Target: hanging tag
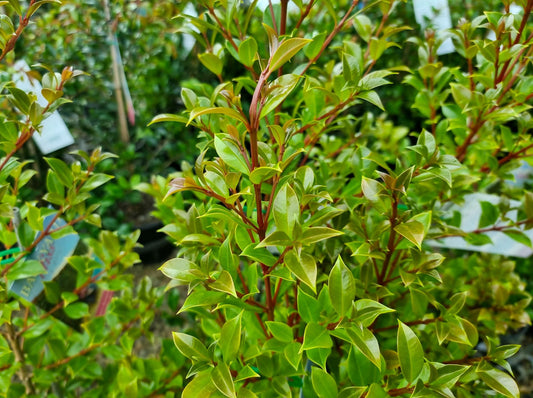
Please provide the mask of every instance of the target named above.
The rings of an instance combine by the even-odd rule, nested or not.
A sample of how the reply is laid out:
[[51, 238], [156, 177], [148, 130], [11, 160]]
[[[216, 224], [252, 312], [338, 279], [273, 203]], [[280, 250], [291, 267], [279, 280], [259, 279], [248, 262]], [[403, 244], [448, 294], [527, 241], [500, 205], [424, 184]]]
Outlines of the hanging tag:
[[[68, 146], [74, 143], [74, 139], [71, 134], [68, 128], [61, 117], [58, 111], [54, 111], [51, 115], [42, 121], [40, 131], [34, 133], [32, 137], [42, 154], [47, 154]], [[31, 92], [37, 96], [37, 103], [43, 107], [46, 107], [48, 103], [41, 93], [42, 87], [40, 83], [36, 80], [30, 80], [25, 72], [30, 70], [28, 64], [23, 60], [18, 60], [14, 66], [17, 72], [12, 78], [17, 88], [27, 92]]]
[[[416, 22], [424, 29], [428, 28], [432, 28], [437, 32], [443, 33], [445, 31], [452, 28], [451, 18], [448, 0], [413, 0], [414, 9]], [[451, 53], [455, 51], [455, 49], [451, 38], [447, 38], [437, 50], [437, 54], [440, 55]]]

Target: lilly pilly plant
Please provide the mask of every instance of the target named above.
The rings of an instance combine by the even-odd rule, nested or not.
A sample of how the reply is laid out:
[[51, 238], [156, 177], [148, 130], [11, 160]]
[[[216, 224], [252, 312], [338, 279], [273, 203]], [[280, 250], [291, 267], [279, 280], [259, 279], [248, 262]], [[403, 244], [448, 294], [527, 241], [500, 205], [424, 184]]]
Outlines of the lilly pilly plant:
[[[68, 66], [60, 73], [49, 70], [41, 76], [35, 69], [30, 72], [31, 78], [41, 83], [44, 102], [39, 101], [36, 93], [18, 88], [9, 64], [15, 44], [39, 7], [52, 1], [31, 1], [24, 5], [16, 0], [2, 3], [2, 9], [15, 16], [13, 21], [6, 15], [0, 15], [0, 74], [2, 78], [0, 112], [0, 242], [1, 246], [0, 279], [0, 397], [85, 396], [153, 396], [172, 392], [182, 384], [178, 369], [185, 360], [178, 352], [166, 350], [155, 358], [148, 356], [140, 358], [132, 351], [136, 341], [142, 337], [150, 337], [148, 330], [160, 301], [160, 294], [145, 277], [133, 290], [131, 278], [124, 270], [139, 260], [133, 249], [139, 234], [134, 233], [122, 240], [115, 233], [101, 230], [99, 217], [95, 212], [99, 206], [86, 203], [94, 190], [113, 177], [97, 172], [99, 162], [114, 156], [96, 149], [90, 153], [75, 151], [72, 163], [53, 157], [45, 157], [47, 168], [32, 167], [34, 162], [24, 158], [32, 138], [43, 131], [43, 122], [51, 113], [68, 100], [63, 98], [64, 85], [79, 73]], [[85, 222], [100, 228], [98, 236], [86, 238], [75, 249], [78, 239], [77, 233]], [[115, 294], [107, 308], [91, 306], [99, 293]], [[42, 291], [36, 299], [30, 298], [39, 280]], [[31, 189], [39, 171], [43, 187]], [[64, 265], [60, 277], [45, 278]], [[162, 346], [172, 346], [172, 341], [168, 339]]]
[[[206, 49], [197, 56], [221, 83], [214, 88], [203, 84], [181, 90], [186, 110], [183, 115], [159, 114], [152, 122], [174, 121], [193, 125], [199, 130], [200, 157], [166, 185], [161, 177], [145, 188], [157, 197], [160, 217], [168, 223], [163, 229], [179, 246], [178, 257], [164, 264], [161, 271], [171, 279], [170, 286], [188, 285], [188, 295], [179, 311], [194, 314], [198, 326], [172, 334], [176, 348], [192, 362], [182, 397], [366, 397], [409, 396], [413, 397], [520, 396], [506, 359], [518, 350], [518, 345], [499, 346], [498, 334], [510, 327], [522, 326], [530, 322], [524, 310], [530, 299], [513, 271], [512, 260], [498, 273], [498, 259], [449, 253], [449, 259], [426, 243], [428, 237], [464, 236], [474, 243], [486, 242], [486, 232], [504, 231], [517, 240], [528, 243], [521, 228], [531, 226], [531, 195], [523, 192], [513, 194], [523, 199], [516, 219], [508, 214], [513, 208], [503, 192], [501, 205], [485, 204], [478, 228], [468, 233], [459, 229], [456, 216], [445, 211], [451, 203], [460, 203], [466, 195], [504, 177], [502, 173], [486, 173], [508, 161], [480, 161], [486, 129], [498, 123], [519, 119], [529, 108], [527, 90], [522, 89], [531, 43], [525, 32], [532, 5], [528, 1], [522, 19], [505, 14], [488, 13], [470, 23], [463, 21], [458, 31], [466, 47], [505, 53], [496, 64], [468, 50], [465, 74], [458, 66], [445, 67], [434, 58], [438, 42], [431, 33], [418, 46], [423, 65], [414, 73], [401, 65], [380, 70], [381, 57], [394, 57], [395, 34], [411, 28], [388, 23], [405, 2], [390, 0], [372, 2], [361, 8], [358, 1], [295, 1], [293, 11], [284, 0], [259, 12], [255, 1], [246, 6], [236, 1], [199, 1], [198, 17], [180, 15], [184, 26]], [[414, 106], [426, 116], [429, 129], [412, 133], [366, 111], [368, 103], [384, 111], [378, 91], [396, 74], [407, 72], [406, 81], [420, 91]], [[492, 155], [496, 159], [516, 159], [528, 154], [527, 133], [503, 129], [508, 136]], [[476, 26], [485, 29], [499, 25], [496, 44], [476, 36]], [[498, 292], [482, 292], [475, 276], [489, 284], [498, 283]], [[480, 353], [475, 347], [484, 338], [488, 352]], [[187, 210], [171, 207], [173, 203], [189, 203]], [[238, 63], [243, 74], [235, 76], [236, 67], [224, 67]], [[496, 83], [488, 80], [495, 75], [504, 78]], [[447, 104], [450, 91], [456, 104]], [[482, 165], [479, 172], [472, 170], [472, 164]], [[486, 273], [483, 264], [489, 264], [492, 271]]]

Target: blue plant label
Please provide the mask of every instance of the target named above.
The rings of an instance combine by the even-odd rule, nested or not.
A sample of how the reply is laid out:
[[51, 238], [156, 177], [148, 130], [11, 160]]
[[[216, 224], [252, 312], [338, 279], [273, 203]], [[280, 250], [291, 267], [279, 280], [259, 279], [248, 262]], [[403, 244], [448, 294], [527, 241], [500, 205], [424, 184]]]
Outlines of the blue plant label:
[[[38, 260], [48, 272], [44, 274], [14, 281], [10, 288], [12, 292], [29, 301], [33, 301], [44, 289], [43, 282], [53, 280], [65, 266], [68, 258], [72, 255], [80, 239], [78, 235], [73, 233], [62, 237], [56, 240], [50, 236], [44, 237], [37, 245], [32, 253], [27, 256], [27, 260]], [[43, 222], [43, 231], [51, 224], [54, 215], [46, 216]], [[61, 219], [57, 219], [52, 226], [51, 230], [64, 226], [67, 223]], [[38, 237], [43, 232], [39, 232]]]

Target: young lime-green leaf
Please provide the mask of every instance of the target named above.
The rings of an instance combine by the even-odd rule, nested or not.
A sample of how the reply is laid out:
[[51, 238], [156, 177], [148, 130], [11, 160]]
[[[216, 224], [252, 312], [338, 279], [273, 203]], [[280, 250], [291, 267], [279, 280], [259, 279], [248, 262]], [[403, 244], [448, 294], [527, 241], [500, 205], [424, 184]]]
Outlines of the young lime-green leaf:
[[213, 382], [211, 376], [212, 369], [209, 369], [198, 373], [191, 382], [187, 384], [182, 393], [181, 398], [196, 398], [200, 397], [205, 398], [209, 398], [214, 397], [214, 393], [218, 392], [217, 388]]
[[379, 315], [387, 313], [395, 312], [395, 310], [388, 307], [376, 301], [368, 299], [362, 299], [355, 301], [354, 306], [356, 311], [354, 319], [361, 323], [365, 328], [371, 325]]
[[262, 118], [266, 116], [276, 109], [287, 97], [289, 95], [299, 82], [300, 76], [293, 74], [287, 74], [279, 77], [272, 82], [268, 87], [268, 93], [266, 97], [266, 101], [261, 109], [260, 118]]
[[64, 310], [67, 315], [68, 316], [73, 319], [79, 319], [89, 314], [89, 306], [87, 303], [78, 301], [78, 302], [73, 303], [68, 305], [64, 308]]
[[270, 60], [269, 68], [270, 72], [273, 72], [279, 68], [287, 62], [301, 49], [308, 43], [313, 40], [301, 38], [290, 38], [281, 42], [275, 51]]
[[311, 322], [307, 324], [305, 329], [304, 334], [303, 344], [300, 350], [300, 353], [307, 350], [318, 348], [328, 348], [332, 347], [332, 341], [327, 329], [323, 326], [315, 322]]
[[289, 343], [293, 341], [294, 339], [292, 328], [285, 323], [272, 321], [265, 322], [268, 329], [275, 338], [283, 342]]
[[337, 236], [343, 235], [344, 233], [340, 231], [337, 231], [333, 229], [325, 227], [310, 227], [303, 231], [302, 237], [299, 241], [304, 245], [310, 245], [322, 240], [328, 239]]
[[253, 170], [250, 174], [250, 181], [254, 184], [259, 184], [265, 181], [282, 172], [282, 170], [276, 167], [262, 166], [264, 167], [259, 167]]
[[246, 162], [238, 146], [232, 140], [215, 136], [214, 140], [215, 148], [217, 153], [224, 162], [234, 169], [238, 171], [247, 175], [251, 173]]
[[7, 273], [7, 279], [10, 281], [32, 277], [46, 273], [45, 269], [39, 261], [35, 260], [25, 260], [23, 259], [14, 264]]
[[221, 75], [223, 67], [223, 62], [219, 57], [212, 53], [207, 52], [205, 53], [199, 54], [198, 57], [201, 63], [209, 70], [213, 73], [218, 76]]
[[220, 336], [219, 345], [221, 347], [222, 353], [224, 360], [228, 364], [237, 359], [237, 354], [239, 350], [241, 342], [241, 334], [242, 312], [235, 317], [227, 321], [222, 327]]
[[361, 186], [363, 194], [369, 201], [374, 202], [379, 200], [379, 196], [381, 192], [382, 192], [386, 189], [382, 184], [375, 180], [367, 178], [363, 176], [362, 179]]
[[187, 334], [176, 332], [172, 332], [173, 338], [174, 343], [178, 350], [186, 357], [194, 361], [209, 361], [211, 360], [209, 352], [201, 342], [200, 340], [193, 336]]
[[235, 388], [232, 376], [229, 368], [227, 364], [223, 362], [219, 362], [213, 370], [211, 374], [211, 378], [213, 382], [219, 391], [225, 396], [229, 398], [233, 398], [236, 397]]
[[302, 345], [298, 342], [292, 342], [288, 344], [287, 344], [284, 349], [284, 355], [287, 360], [295, 370], [298, 370], [299, 366], [300, 363], [302, 359], [302, 355], [300, 351]]
[[237, 294], [235, 288], [233, 279], [230, 274], [230, 273], [224, 270], [221, 273], [215, 282], [209, 284], [209, 287], [215, 290], [227, 293], [237, 298]]
[[156, 123], [165, 122], [176, 122], [185, 124], [189, 123], [189, 119], [185, 117], [180, 115], [170, 114], [159, 114], [152, 119], [148, 125], [149, 126]]
[[298, 291], [297, 302], [298, 312], [302, 319], [306, 322], [316, 322], [320, 317], [320, 305], [317, 299], [309, 295], [299, 288]]
[[376, 106], [383, 111], [385, 111], [385, 109], [381, 100], [379, 96], [376, 91], [372, 90], [373, 91], [366, 91], [361, 93], [357, 95], [357, 99], [358, 98], [362, 99]]
[[274, 231], [273, 233], [267, 236], [264, 240], [259, 243], [256, 247], [257, 248], [269, 246], [288, 246], [292, 244], [292, 240], [285, 232], [281, 231]]
[[187, 283], [199, 278], [201, 276], [201, 272], [197, 265], [188, 260], [181, 258], [174, 258], [164, 263], [159, 269], [164, 275], [171, 279], [176, 280], [180, 282]]
[[520, 391], [516, 382], [510, 375], [500, 370], [493, 368], [488, 364], [485, 366], [480, 366], [477, 371], [477, 373], [480, 377], [489, 387], [498, 392], [506, 397], [511, 398], [520, 398]]
[[247, 365], [241, 369], [234, 380], [236, 382], [252, 378], [259, 378], [260, 376], [251, 366]]
[[469, 368], [469, 366], [461, 365], [455, 365], [451, 364], [447, 365], [443, 365], [439, 364], [439, 366], [436, 370], [435, 374], [435, 378], [432, 382], [430, 379], [431, 386], [437, 386], [441, 387], [450, 388], [454, 386], [459, 379]]
[[422, 371], [424, 363], [424, 352], [421, 344], [415, 333], [406, 325], [400, 321], [398, 321], [399, 324], [397, 336], [397, 347], [401, 370], [408, 383], [413, 383]]
[[258, 49], [257, 41], [252, 37], [250, 37], [240, 43], [238, 49], [238, 53], [240, 61], [246, 66], [251, 67], [255, 60]]
[[344, 263], [341, 257], [339, 256], [335, 264], [330, 271], [328, 282], [329, 290], [329, 296], [333, 307], [337, 313], [341, 318], [345, 316], [347, 311], [352, 307], [352, 303], [355, 297], [356, 289], [355, 284], [355, 280], [350, 270]]
[[378, 342], [376, 338], [371, 331], [366, 328], [360, 329], [357, 325], [346, 330], [349, 337], [352, 343], [381, 371], [381, 355], [379, 346]]
[[298, 199], [295, 192], [289, 184], [284, 184], [278, 191], [273, 203], [273, 216], [278, 230], [285, 232], [290, 237], [292, 237], [294, 226], [300, 215], [300, 207]]
[[44, 158], [51, 168], [56, 174], [59, 180], [67, 187], [71, 187], [73, 183], [74, 179], [72, 172], [65, 162], [61, 160], [54, 158]]
[[285, 257], [285, 264], [294, 275], [301, 281], [307, 285], [316, 293], [316, 287], [317, 269], [316, 262], [313, 256], [306, 253], [302, 253], [299, 255], [295, 250], [291, 250]]
[[190, 309], [200, 307], [208, 307], [213, 305], [218, 304], [226, 297], [225, 293], [214, 291], [208, 291], [204, 290], [196, 289], [189, 294], [179, 311], [179, 313], [190, 310]]
[[254, 242], [246, 247], [240, 255], [248, 257], [255, 261], [269, 266], [270, 267], [274, 265], [277, 260], [275, 256], [270, 253], [267, 249], [263, 247], [258, 247]]
[[232, 108], [222, 107], [199, 107], [192, 110], [187, 124], [189, 124], [195, 119], [203, 115], [210, 114], [214, 114], [225, 115], [233, 119], [241, 122], [247, 125], [248, 123], [245, 117], [240, 113], [236, 110]]
[[329, 374], [325, 371], [319, 367], [313, 367], [311, 371], [311, 379], [314, 391], [315, 391], [319, 398], [334, 398], [338, 397], [338, 393], [337, 384], [334, 378]]
[[425, 230], [424, 226], [421, 222], [414, 220], [410, 220], [406, 222], [398, 225], [394, 229], [394, 230], [408, 240], [416, 245], [421, 250], [421, 244], [425, 236]]

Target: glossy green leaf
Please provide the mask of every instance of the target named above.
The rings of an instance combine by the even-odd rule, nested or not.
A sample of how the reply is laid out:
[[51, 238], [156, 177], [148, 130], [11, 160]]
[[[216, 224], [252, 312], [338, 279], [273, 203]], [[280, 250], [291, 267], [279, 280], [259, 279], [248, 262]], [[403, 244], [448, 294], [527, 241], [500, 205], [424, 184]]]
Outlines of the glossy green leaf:
[[351, 341], [380, 371], [381, 369], [381, 355], [379, 346], [378, 342], [376, 338], [371, 331], [366, 328], [360, 329], [356, 326], [350, 328], [346, 330]]
[[222, 327], [220, 337], [219, 344], [221, 348], [223, 357], [226, 363], [230, 363], [235, 360], [241, 343], [242, 317], [242, 311], [240, 314], [233, 318], [227, 321]]
[[333, 307], [337, 313], [341, 318], [345, 316], [347, 311], [352, 308], [352, 303], [355, 297], [356, 289], [355, 284], [355, 280], [350, 270], [344, 263], [341, 257], [339, 256], [335, 264], [330, 271], [328, 282], [330, 299]]
[[480, 377], [489, 387], [498, 392], [506, 397], [511, 398], [516, 398], [520, 397], [520, 391], [516, 382], [510, 375], [500, 370], [490, 367], [490, 365], [485, 366], [478, 368], [477, 373]]
[[317, 269], [316, 262], [313, 256], [306, 253], [301, 253], [300, 255], [294, 250], [292, 250], [286, 254], [285, 259], [285, 264], [294, 275], [301, 281], [310, 287], [314, 291], [316, 292], [316, 287]]
[[87, 303], [78, 301], [78, 302], [73, 303], [68, 305], [64, 308], [64, 310], [67, 315], [68, 316], [73, 319], [78, 319], [88, 315], [89, 311], [89, 306]]
[[264, 167], [259, 167], [254, 169], [250, 174], [250, 181], [254, 184], [259, 184], [265, 181], [282, 172], [282, 170], [278, 168], [273, 167], [263, 166]]
[[394, 230], [408, 240], [413, 243], [421, 250], [421, 244], [424, 239], [425, 235], [425, 230], [424, 226], [421, 222], [414, 220], [410, 220], [406, 222], [398, 225], [394, 229]]
[[53, 158], [45, 158], [46, 161], [54, 172], [55, 172], [58, 178], [61, 182], [63, 184], [67, 187], [71, 187], [73, 183], [74, 179], [73, 174], [70, 168], [66, 164], [66, 163], [61, 160]]
[[217, 152], [221, 159], [231, 167], [240, 172], [248, 175], [250, 171], [246, 162], [239, 148], [234, 141], [226, 138], [222, 139], [217, 136], [215, 136], [214, 140], [215, 148]]
[[292, 328], [286, 324], [281, 322], [267, 321], [265, 323], [268, 329], [273, 336], [280, 341], [288, 343], [294, 340]]
[[257, 247], [260, 246], [253, 243], [249, 245], [242, 251], [241, 256], [245, 256], [250, 258], [255, 261], [269, 266], [270, 267], [274, 265], [277, 261], [276, 257], [271, 254], [266, 248], [262, 247]]
[[181, 397], [184, 398], [207, 398], [216, 397], [215, 393], [218, 393], [218, 389], [213, 382], [211, 376], [211, 368], [210, 370], [204, 371], [197, 374], [192, 381], [187, 384], [182, 393]]
[[320, 305], [318, 301], [313, 297], [312, 297], [299, 288], [298, 290], [297, 303], [298, 313], [306, 323], [312, 322], [316, 322], [320, 317]]
[[211, 373], [211, 378], [213, 382], [219, 391], [225, 396], [229, 398], [233, 398], [236, 397], [235, 388], [232, 376], [231, 375], [229, 367], [223, 362], [219, 362], [216, 366]]
[[224, 270], [220, 274], [216, 281], [208, 284], [210, 288], [218, 291], [227, 293], [237, 298], [237, 295], [233, 279], [229, 272]]
[[289, 38], [280, 43], [278, 47], [275, 51], [270, 60], [269, 67], [269, 71], [273, 72], [282, 66], [287, 62], [301, 49], [308, 43], [312, 41], [310, 39], [298, 38]]
[[288, 96], [294, 89], [300, 80], [300, 76], [293, 74], [287, 74], [279, 77], [272, 82], [268, 87], [268, 93], [264, 104], [261, 109], [260, 118], [262, 118], [266, 116], [276, 109]]
[[198, 55], [200, 62], [209, 70], [217, 76], [221, 75], [223, 67], [223, 61], [219, 57], [212, 53], [207, 52]]
[[180, 313], [189, 310], [193, 308], [202, 307], [207, 307], [212, 306], [219, 303], [226, 297], [226, 294], [221, 292], [196, 289], [192, 291], [186, 299], [179, 311]]
[[333, 377], [322, 369], [318, 367], [313, 367], [311, 371], [311, 379], [314, 391], [315, 391], [319, 398], [336, 398], [338, 395], [337, 383]]
[[321, 325], [315, 322], [311, 322], [306, 325], [304, 333], [303, 344], [300, 350], [300, 353], [307, 350], [318, 348], [328, 348], [332, 347], [332, 341], [327, 329]]
[[209, 114], [225, 115], [233, 119], [241, 122], [248, 125], [246, 118], [240, 113], [236, 110], [232, 108], [222, 107], [200, 107], [192, 110], [187, 124], [189, 124], [198, 117]]
[[354, 305], [356, 312], [354, 315], [354, 319], [361, 323], [364, 327], [370, 326], [376, 319], [379, 315], [387, 313], [395, 312], [395, 310], [388, 307], [376, 301], [368, 299], [362, 299], [355, 301]]
[[252, 66], [255, 60], [258, 49], [258, 46], [256, 41], [253, 37], [249, 37], [240, 43], [238, 49], [238, 53], [240, 61], [246, 66]]
[[202, 274], [197, 265], [188, 260], [181, 258], [174, 258], [164, 263], [159, 269], [164, 275], [171, 279], [176, 280], [180, 282], [187, 283], [199, 278]]
[[398, 321], [399, 326], [397, 336], [397, 343], [399, 359], [402, 372], [407, 381], [411, 383], [415, 381], [422, 371], [424, 363], [424, 352], [421, 344], [415, 333], [406, 325], [400, 321]]
[[173, 340], [176, 347], [184, 356], [192, 360], [197, 361], [210, 361], [210, 354], [200, 340], [193, 336], [187, 334], [176, 332], [172, 332]]
[[43, 274], [47, 272], [40, 262], [35, 260], [20, 260], [10, 268], [10, 269], [7, 273], [7, 277], [9, 281], [13, 281], [26, 278], [33, 277]]
[[482, 228], [494, 225], [499, 217], [499, 210], [496, 206], [491, 203], [487, 201], [480, 201], [481, 211], [481, 216], [479, 222], [478, 228]]
[[313, 244], [322, 240], [328, 239], [333, 237], [343, 235], [344, 233], [340, 231], [337, 231], [333, 229], [325, 227], [311, 227], [304, 230], [302, 237], [299, 241], [304, 245], [309, 245]]
[[292, 244], [292, 240], [285, 232], [281, 231], [274, 231], [273, 233], [267, 236], [264, 240], [259, 243], [256, 247], [257, 248], [269, 246], [288, 246]]
[[148, 125], [149, 126], [156, 123], [167, 122], [176, 122], [186, 124], [190, 121], [190, 120], [183, 116], [172, 114], [159, 114], [152, 119]]
[[298, 220], [300, 215], [300, 206], [296, 194], [290, 185], [284, 184], [278, 191], [273, 202], [273, 216], [278, 230], [285, 232], [290, 237], [292, 237], [294, 226]]

